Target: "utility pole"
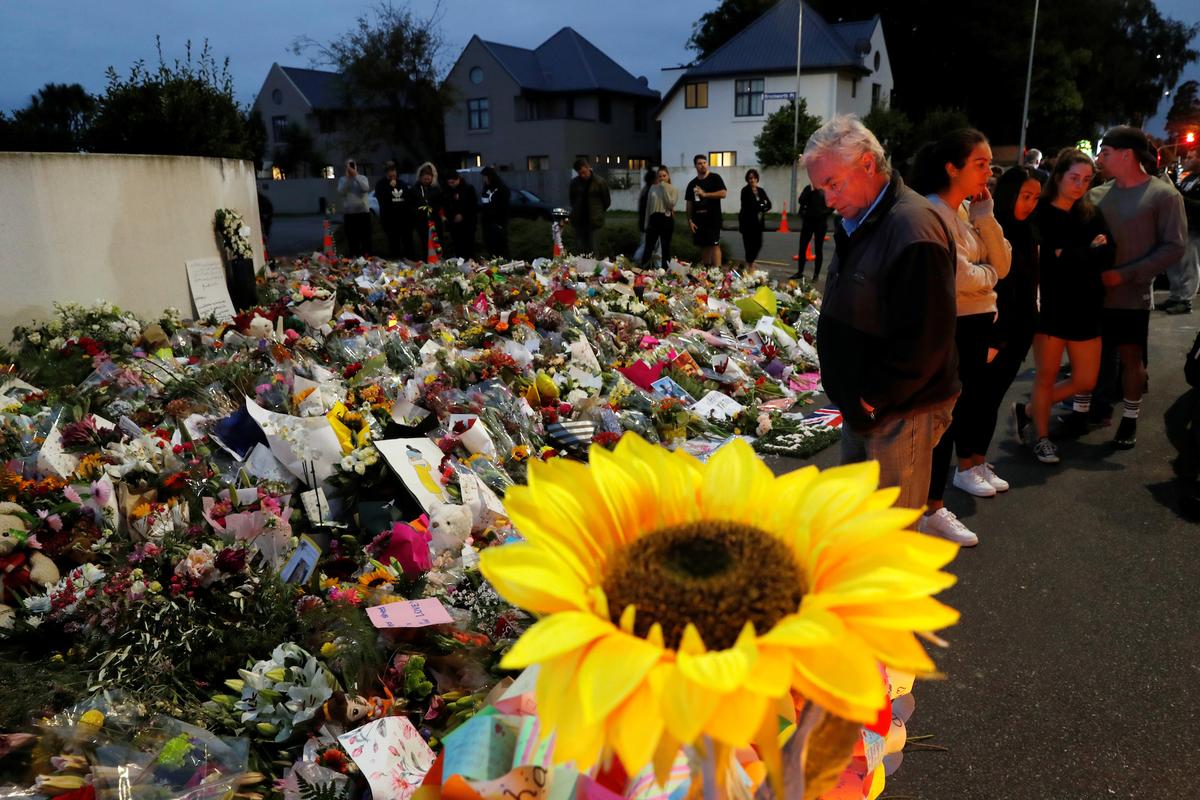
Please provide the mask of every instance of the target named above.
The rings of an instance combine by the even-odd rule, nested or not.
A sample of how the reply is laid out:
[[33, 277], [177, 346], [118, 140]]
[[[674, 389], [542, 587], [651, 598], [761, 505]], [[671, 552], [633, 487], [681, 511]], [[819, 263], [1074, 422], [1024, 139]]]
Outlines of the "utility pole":
[[1018, 157], [1018, 163], [1024, 162], [1030, 95], [1033, 61], [1036, 38], [1037, 24], [1040, 0], [1035, 0], [1035, 4], [1028, 64], [1020, 137]]
[[[801, 73], [801, 41], [803, 14], [803, 0], [796, 0], [798, 15], [797, 36], [796, 43], [797, 47], [796, 62], [796, 81], [794, 105], [793, 154], [798, 148], [799, 114], [799, 102], [801, 95], [800, 87]], [[790, 198], [788, 202], [795, 203], [798, 195], [797, 189], [798, 175], [798, 159], [793, 157], [792, 164], [790, 190]]]

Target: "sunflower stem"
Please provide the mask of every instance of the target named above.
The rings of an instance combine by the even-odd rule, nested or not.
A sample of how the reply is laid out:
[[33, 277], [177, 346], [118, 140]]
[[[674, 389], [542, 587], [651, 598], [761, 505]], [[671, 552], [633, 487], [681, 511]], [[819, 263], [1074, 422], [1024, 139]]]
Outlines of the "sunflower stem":
[[792, 798], [805, 798], [805, 765], [807, 746], [809, 736], [824, 716], [824, 711], [814, 703], [806, 701], [797, 718], [795, 731], [783, 748], [782, 756], [783, 783], [786, 796], [776, 797], [770, 780], [764, 781], [755, 795], [755, 800], [788, 800]]
[[703, 755], [701, 766], [704, 800], [719, 800], [715, 759], [715, 746], [710, 737], [706, 736], [703, 741]]

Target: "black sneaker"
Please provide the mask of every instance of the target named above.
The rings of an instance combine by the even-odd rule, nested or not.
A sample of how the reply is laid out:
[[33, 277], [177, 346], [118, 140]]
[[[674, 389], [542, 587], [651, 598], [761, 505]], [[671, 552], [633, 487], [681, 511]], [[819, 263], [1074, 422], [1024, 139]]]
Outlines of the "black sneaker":
[[1173, 315], [1188, 314], [1192, 313], [1192, 304], [1188, 301], [1178, 301], [1163, 309], [1165, 313]]
[[1074, 411], [1062, 418], [1054, 433], [1055, 438], [1064, 439], [1076, 439], [1088, 433], [1089, 429], [1087, 413]]
[[1107, 427], [1112, 424], [1112, 407], [1106, 404], [1099, 404], [1094, 401], [1092, 407], [1087, 416], [1087, 422], [1091, 428], [1098, 428]]
[[1015, 437], [1018, 443], [1023, 445], [1027, 443], [1027, 434], [1030, 424], [1030, 420], [1023, 402], [1018, 401], [1013, 403], [1011, 411], [1013, 420]]
[[1136, 443], [1136, 429], [1137, 421], [1135, 418], [1123, 417], [1120, 422], [1116, 433], [1113, 440], [1113, 444], [1120, 449], [1130, 449], [1134, 447]]

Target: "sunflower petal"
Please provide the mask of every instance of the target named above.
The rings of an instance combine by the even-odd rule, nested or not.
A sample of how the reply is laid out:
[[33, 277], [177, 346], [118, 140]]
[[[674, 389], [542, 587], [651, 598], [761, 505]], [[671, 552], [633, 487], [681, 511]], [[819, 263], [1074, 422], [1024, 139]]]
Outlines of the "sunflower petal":
[[721, 693], [733, 692], [745, 681], [757, 658], [755, 635], [751, 624], [747, 623], [734, 646], [730, 649], [712, 651], [697, 655], [681, 652], [677, 656], [677, 663], [680, 673], [697, 684], [707, 689]]
[[843, 626], [835, 616], [812, 606], [809, 602], [809, 597], [805, 597], [805, 602], [801, 612], [785, 617], [778, 622], [760, 639], [760, 643], [788, 647], [804, 647], [823, 646], [834, 642], [841, 632]]
[[586, 612], [571, 611], [553, 614], [538, 621], [526, 631], [501, 661], [503, 669], [518, 669], [549, 660], [568, 652], [579, 649], [598, 639], [616, 635], [618, 630], [610, 623]]
[[600, 639], [590, 650], [579, 668], [579, 681], [583, 716], [594, 723], [601, 723], [608, 714], [637, 689], [651, 669], [662, 657], [663, 651], [639, 638], [622, 633]]
[[663, 718], [659, 708], [659, 699], [663, 677], [670, 669], [669, 665], [661, 664], [655, 667], [636, 690], [611, 717], [609, 738], [628, 775], [635, 775], [647, 764], [651, 762], [664, 730]]
[[[884, 704], [885, 694], [878, 662], [864, 642], [853, 634], [841, 637], [834, 645], [806, 648], [798, 652], [795, 663], [796, 677], [799, 681], [793, 683], [807, 696], [830, 710], [835, 710], [828, 704], [833, 697], [838, 705], [853, 710], [853, 716], [847, 717], [860, 721], [873, 721], [872, 713], [878, 711]], [[847, 716], [841, 711], [835, 711], [841, 716]], [[814, 696], [814, 689], [822, 696]]]
[[480, 554], [480, 570], [501, 596], [515, 606], [542, 614], [570, 610], [585, 610], [590, 607], [585, 587], [581, 581], [567, 570], [557, 558], [528, 543], [515, 543], [500, 547], [489, 548]]
[[754, 735], [760, 728], [763, 717], [768, 707], [768, 697], [744, 690], [738, 690], [722, 696], [713, 713], [705, 724], [705, 732], [714, 739], [736, 747], [744, 747], [750, 743]]
[[683, 676], [676, 667], [664, 685], [662, 696], [662, 711], [666, 729], [674, 739], [680, 742], [690, 743], [694, 742], [718, 703], [718, 695], [707, 690]]
[[905, 631], [886, 630], [866, 625], [856, 625], [854, 629], [879, 660], [890, 668], [923, 675], [929, 675], [937, 672], [936, 667], [917, 638], [912, 633]]

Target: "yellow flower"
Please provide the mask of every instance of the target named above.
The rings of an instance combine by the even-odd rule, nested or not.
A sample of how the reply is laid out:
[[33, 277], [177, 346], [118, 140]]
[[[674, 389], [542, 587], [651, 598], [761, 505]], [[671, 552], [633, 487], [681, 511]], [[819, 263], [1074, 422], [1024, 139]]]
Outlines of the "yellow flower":
[[395, 582], [397, 578], [390, 570], [382, 568], [376, 568], [375, 570], [363, 574], [359, 576], [358, 581], [361, 586], [368, 587]]
[[673, 453], [628, 434], [612, 452], [593, 446], [589, 465], [563, 459], [531, 463], [528, 486], [511, 488], [504, 504], [525, 541], [483, 551], [481, 569], [502, 597], [542, 616], [507, 653], [501, 665], [510, 670], [540, 664], [536, 695], [544, 730], [556, 732], [555, 757], [585, 770], [613, 750], [631, 775], [652, 761], [661, 769], [682, 746], [710, 736], [719, 746], [740, 747], [752, 742], [777, 749], [778, 712], [793, 708], [792, 691], [849, 721], [874, 722], [886, 699], [880, 663], [924, 675], [935, 669], [914, 634], [954, 624], [959, 614], [930, 596], [954, 584], [954, 576], [939, 570], [958, 552], [953, 544], [907, 530], [921, 512], [893, 507], [899, 489], [877, 490], [878, 466], [872, 462], [820, 471], [811, 466], [776, 478], [743, 440], [729, 443], [704, 464], [680, 451]]

